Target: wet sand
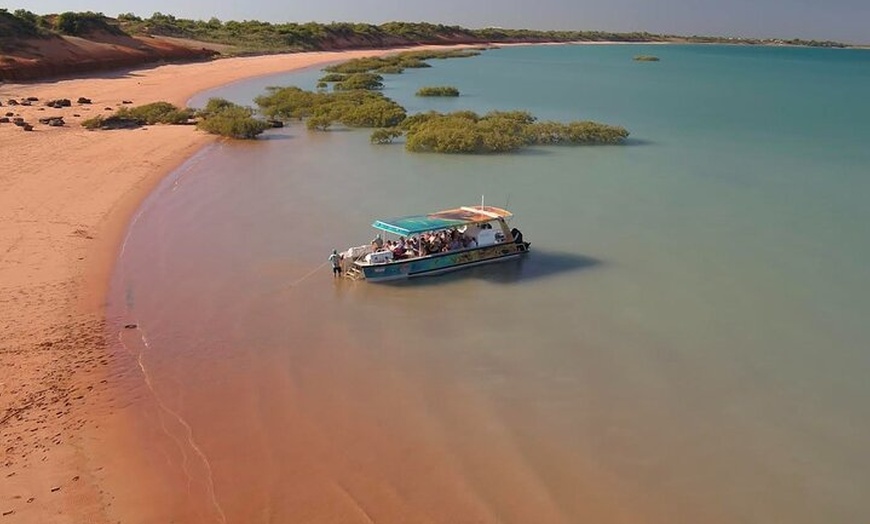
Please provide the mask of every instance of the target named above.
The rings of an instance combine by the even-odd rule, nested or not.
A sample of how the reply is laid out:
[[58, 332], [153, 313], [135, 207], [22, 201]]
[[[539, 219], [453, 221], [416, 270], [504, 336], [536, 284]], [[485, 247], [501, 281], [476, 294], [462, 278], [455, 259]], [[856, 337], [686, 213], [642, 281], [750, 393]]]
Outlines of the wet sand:
[[[357, 57], [396, 51], [366, 50], [237, 58], [103, 74], [92, 77], [0, 86], [1, 113], [11, 112], [36, 126], [30, 133], [10, 123], [0, 124], [3, 169], [0, 173], [0, 370], [0, 450], [0, 513], [10, 522], [65, 522], [222, 521], [222, 513], [192, 506], [180, 487], [186, 482], [188, 491], [210, 487], [192, 485], [190, 473], [158, 468], [158, 464], [171, 462], [159, 445], [151, 453], [129, 447], [144, 436], [173, 441], [180, 432], [166, 430], [173, 422], [149, 394], [149, 387], [133, 355], [108, 352], [104, 305], [109, 276], [125, 230], [135, 209], [156, 184], [201, 148], [218, 140], [188, 127], [153, 126], [135, 130], [90, 133], [78, 125], [83, 119], [113, 111], [127, 100], [136, 105], [162, 100], [182, 105], [195, 93], [242, 79]], [[70, 98], [74, 106], [58, 109], [43, 107], [46, 99]], [[51, 127], [36, 123], [40, 117], [64, 116], [65, 127]], [[32, 106], [8, 106], [8, 99], [39, 98]], [[90, 98], [93, 104], [76, 105], [78, 97]]]

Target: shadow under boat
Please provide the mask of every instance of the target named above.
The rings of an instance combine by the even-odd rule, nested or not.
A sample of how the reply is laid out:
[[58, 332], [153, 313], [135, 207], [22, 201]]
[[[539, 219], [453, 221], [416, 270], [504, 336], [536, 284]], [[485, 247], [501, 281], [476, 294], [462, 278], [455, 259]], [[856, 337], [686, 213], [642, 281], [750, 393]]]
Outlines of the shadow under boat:
[[476, 279], [501, 284], [519, 284], [531, 282], [566, 273], [588, 270], [603, 265], [602, 261], [593, 257], [572, 253], [544, 250], [533, 247], [527, 254], [515, 259], [434, 275], [407, 279], [382, 282], [369, 285], [388, 286], [394, 287], [439, 285], [466, 279]]

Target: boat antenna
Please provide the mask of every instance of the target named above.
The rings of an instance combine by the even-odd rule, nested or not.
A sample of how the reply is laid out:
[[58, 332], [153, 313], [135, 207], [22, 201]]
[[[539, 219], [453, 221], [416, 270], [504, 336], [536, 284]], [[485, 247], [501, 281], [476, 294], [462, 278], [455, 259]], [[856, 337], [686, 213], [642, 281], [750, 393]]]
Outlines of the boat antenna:
[[511, 195], [509, 192], [506, 199], [505, 209], [509, 209], [510, 208], [509, 205]]
[[485, 209], [484, 202], [484, 196], [482, 193], [481, 198], [481, 210]]

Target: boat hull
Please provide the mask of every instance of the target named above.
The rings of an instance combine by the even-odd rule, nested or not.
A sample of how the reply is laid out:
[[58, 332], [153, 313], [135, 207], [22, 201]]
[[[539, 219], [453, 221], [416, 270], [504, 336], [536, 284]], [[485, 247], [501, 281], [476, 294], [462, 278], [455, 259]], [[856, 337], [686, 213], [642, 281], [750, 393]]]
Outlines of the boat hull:
[[481, 265], [514, 259], [528, 253], [529, 243], [522, 243], [506, 243], [451, 252], [441, 253], [420, 258], [401, 260], [380, 264], [374, 264], [356, 263], [357, 267], [361, 270], [366, 280], [374, 282], [392, 281], [417, 277], [436, 275]]

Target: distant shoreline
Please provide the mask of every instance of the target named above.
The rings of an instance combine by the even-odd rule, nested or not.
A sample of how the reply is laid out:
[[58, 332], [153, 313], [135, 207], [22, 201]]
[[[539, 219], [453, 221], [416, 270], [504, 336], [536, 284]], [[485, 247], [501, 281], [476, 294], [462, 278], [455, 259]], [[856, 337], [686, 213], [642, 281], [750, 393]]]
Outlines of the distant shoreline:
[[[153, 37], [162, 47], [158, 55], [136, 56], [123, 45], [75, 44], [86, 51], [93, 52], [92, 56], [77, 55], [76, 62], [65, 58], [53, 58], [52, 54], [59, 50], [54, 44], [43, 50], [38, 43], [31, 46], [41, 57], [24, 59], [0, 53], [0, 84], [20, 82], [35, 82], [88, 77], [94, 75], [105, 75], [133, 68], [148, 68], [167, 63], [184, 64], [229, 59], [325, 52], [375, 52], [379, 50], [366, 46], [317, 51], [251, 51], [236, 55], [223, 55], [217, 50], [227, 47], [208, 43], [181, 39]], [[466, 42], [420, 45], [441, 48], [460, 46], [467, 47], [503, 47], [547, 45], [690, 45], [710, 46], [715, 45], [854, 50], [869, 50], [870, 45], [845, 44], [837, 46], [818, 46], [781, 42], [712, 41], [706, 42], [672, 37], [666, 40], [633, 41], [611, 40], [526, 41]], [[397, 45], [393, 47], [378, 48], [384, 52], [399, 52], [415, 45]]]
[[[870, 45], [816, 46], [800, 44], [767, 42], [757, 43], [717, 41], [713, 42], [700, 42], [676, 39], [669, 40], [631, 41], [604, 40], [548, 41], [483, 42], [444, 44], [425, 44], [418, 46], [401, 45], [377, 49], [366, 47], [318, 51], [275, 51], [249, 52], [242, 55], [221, 55], [208, 48], [203, 48], [204, 53], [191, 53], [190, 47], [198, 42], [175, 40], [172, 51], [155, 59], [141, 60], [130, 58], [124, 50], [118, 51], [118, 45], [112, 45], [110, 51], [98, 50], [96, 56], [85, 59], [79, 56], [77, 61], [52, 61], [51, 52], [40, 53], [45, 57], [43, 62], [31, 60], [19, 68], [9, 58], [3, 66], [0, 61], [0, 84], [31, 83], [103, 76], [121, 73], [132, 68], [152, 68], [167, 63], [178, 65], [246, 58], [323, 53], [357, 52], [364, 53], [383, 53], [398, 52], [414, 47], [448, 48], [455, 47], [497, 47], [583, 45], [677, 45], [759, 47], [846, 50], [869, 50]], [[118, 52], [125, 56], [115, 56]]]
[[0, 11], [0, 54], [0, 81], [25, 81], [74, 76], [96, 71], [111, 71], [148, 64], [210, 59], [226, 56], [256, 56], [302, 52], [327, 52], [396, 49], [424, 45], [446, 46], [604, 44], [658, 44], [663, 43], [821, 47], [826, 48], [862, 48], [839, 42], [796, 39], [666, 35], [643, 32], [569, 31], [493, 28], [474, 29], [421, 22], [390, 22], [379, 25], [356, 23], [274, 23], [255, 21], [188, 20], [157, 13], [146, 19], [129, 13], [113, 19], [98, 13], [87, 12], [39, 15], [24, 10]]

